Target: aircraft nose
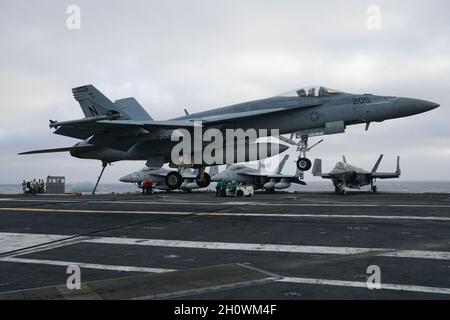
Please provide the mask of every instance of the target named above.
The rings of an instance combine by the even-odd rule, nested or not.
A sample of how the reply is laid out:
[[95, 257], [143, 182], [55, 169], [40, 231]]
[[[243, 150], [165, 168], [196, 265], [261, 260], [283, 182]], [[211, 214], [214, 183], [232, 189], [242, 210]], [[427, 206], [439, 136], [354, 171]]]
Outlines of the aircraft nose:
[[396, 102], [395, 103], [395, 109], [402, 114], [411, 115], [426, 112], [434, 109], [440, 106], [440, 105], [430, 101], [408, 98], [398, 98]]
[[127, 175], [119, 179], [120, 182], [124, 182], [125, 183], [130, 182], [131, 178], [132, 178], [131, 175]]

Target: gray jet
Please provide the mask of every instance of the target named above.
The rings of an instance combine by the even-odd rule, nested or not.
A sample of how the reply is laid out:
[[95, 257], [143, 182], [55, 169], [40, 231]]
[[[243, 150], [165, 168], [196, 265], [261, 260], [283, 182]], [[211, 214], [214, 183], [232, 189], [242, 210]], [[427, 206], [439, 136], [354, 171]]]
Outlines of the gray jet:
[[260, 160], [258, 169], [251, 168], [243, 164], [235, 164], [230, 166], [224, 171], [212, 176], [212, 181], [216, 182], [221, 181], [232, 181], [241, 184], [252, 185], [255, 190], [263, 189], [269, 192], [274, 192], [276, 188], [278, 190], [288, 189], [292, 183], [303, 185], [307, 184], [300, 179], [298, 175], [293, 176], [281, 174], [284, 166], [289, 157], [288, 155], [285, 155], [275, 172], [266, 172], [262, 162]]
[[200, 189], [200, 186], [196, 182], [197, 174], [194, 169], [184, 171], [181, 174], [177, 171], [164, 168], [154, 168], [144, 167], [143, 169], [120, 178], [120, 181], [126, 183], [134, 183], [140, 186], [145, 181], [152, 181], [157, 189], [162, 190], [171, 190], [180, 189], [189, 192], [195, 189]]
[[381, 154], [379, 158], [371, 172], [366, 171], [360, 168], [354, 166], [347, 163], [345, 156], [343, 158], [343, 162], [338, 162], [333, 170], [328, 173], [322, 173], [322, 163], [321, 159], [315, 159], [313, 170], [312, 172], [314, 176], [319, 176], [325, 179], [331, 179], [335, 187], [335, 192], [341, 194], [347, 194], [345, 187], [352, 189], [359, 189], [363, 186], [370, 185], [373, 192], [377, 192], [377, 186], [373, 183], [378, 179], [386, 179], [399, 178], [401, 174], [400, 163], [400, 157], [397, 157], [397, 168], [396, 172], [390, 173], [377, 172], [380, 163], [383, 157]]
[[[210, 107], [207, 111], [183, 116], [175, 119], [164, 121], [155, 121], [150, 116], [133, 97], [112, 102], [92, 85], [86, 85], [72, 90], [75, 98], [80, 104], [85, 116], [83, 119], [63, 122], [51, 121], [50, 126], [57, 134], [82, 140], [73, 147], [26, 152], [21, 154], [30, 154], [54, 152], [70, 152], [72, 156], [84, 159], [97, 159], [102, 161], [103, 167], [101, 176], [106, 166], [110, 163], [123, 160], [146, 160], [149, 167], [160, 167], [165, 163], [171, 163], [171, 151], [176, 143], [171, 141], [173, 130], [184, 129], [192, 132], [199, 122], [202, 129], [215, 128], [223, 132], [227, 129], [254, 129], [279, 130], [279, 134], [286, 134], [296, 132], [301, 139], [301, 156], [296, 163], [299, 170], [306, 171], [311, 168], [311, 162], [305, 155], [310, 149], [308, 145], [308, 137], [312, 136], [343, 133], [348, 125], [366, 124], [366, 131], [372, 122], [382, 122], [386, 120], [411, 116], [437, 108], [439, 104], [417, 99], [347, 93], [319, 86], [302, 88], [277, 96], [215, 109]], [[198, 165], [199, 170], [198, 184], [203, 187], [208, 186], [210, 178], [204, 174], [206, 164]], [[284, 146], [269, 144], [268, 158], [288, 148]]]

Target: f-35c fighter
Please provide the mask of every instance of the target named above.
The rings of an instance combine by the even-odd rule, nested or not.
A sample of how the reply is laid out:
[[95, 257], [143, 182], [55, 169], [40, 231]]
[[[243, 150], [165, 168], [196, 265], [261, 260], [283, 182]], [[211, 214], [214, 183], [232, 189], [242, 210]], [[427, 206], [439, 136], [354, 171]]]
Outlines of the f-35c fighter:
[[353, 189], [359, 189], [363, 186], [370, 185], [373, 192], [377, 192], [377, 186], [373, 183], [378, 179], [388, 179], [399, 178], [401, 174], [400, 163], [400, 157], [397, 157], [397, 167], [396, 172], [389, 173], [377, 172], [380, 163], [384, 155], [380, 155], [380, 156], [371, 172], [369, 172], [354, 166], [347, 163], [345, 156], [343, 158], [343, 162], [338, 162], [333, 170], [328, 173], [322, 173], [322, 163], [321, 159], [316, 159], [314, 163], [313, 172], [312, 172], [314, 176], [320, 176], [325, 179], [331, 179], [335, 187], [335, 192], [341, 194], [346, 194], [345, 187]]
[[298, 175], [286, 175], [282, 173], [284, 166], [290, 155], [285, 155], [274, 172], [267, 172], [264, 167], [263, 162], [259, 161], [259, 168], [255, 169], [242, 164], [235, 164], [230, 166], [224, 171], [212, 176], [212, 181], [216, 182], [223, 181], [232, 181], [241, 184], [251, 185], [256, 190], [263, 189], [269, 192], [274, 192], [275, 189], [280, 190], [288, 189], [293, 183], [295, 184], [306, 185], [306, 183], [300, 179]]
[[[91, 84], [73, 89], [74, 97], [80, 104], [85, 116], [84, 119], [63, 122], [51, 121], [50, 126], [57, 134], [83, 140], [73, 147], [57, 149], [41, 150], [23, 153], [28, 154], [52, 152], [70, 152], [73, 157], [102, 160], [103, 170], [108, 163], [123, 160], [146, 160], [149, 167], [160, 167], [165, 163], [171, 162], [171, 151], [176, 142], [171, 141], [173, 131], [179, 129], [193, 131], [199, 122], [202, 129], [215, 128], [223, 132], [227, 129], [256, 129], [279, 130], [279, 134], [286, 134], [296, 132], [301, 139], [300, 145], [301, 157], [296, 164], [299, 169], [305, 172], [311, 168], [311, 162], [305, 155], [310, 149], [308, 145], [308, 137], [312, 136], [343, 133], [348, 125], [366, 124], [366, 131], [371, 122], [381, 122], [386, 120], [410, 116], [431, 110], [439, 106], [435, 103], [417, 99], [347, 93], [323, 87], [313, 87], [301, 88], [278, 96], [247, 102], [194, 114], [189, 114], [172, 120], [162, 121], [154, 121], [134, 98], [121, 99], [113, 103]], [[199, 172], [198, 184], [205, 187], [209, 182], [204, 173], [205, 164], [197, 165]], [[267, 157], [274, 156], [278, 152], [269, 152]], [[275, 148], [280, 145], [268, 145]]]

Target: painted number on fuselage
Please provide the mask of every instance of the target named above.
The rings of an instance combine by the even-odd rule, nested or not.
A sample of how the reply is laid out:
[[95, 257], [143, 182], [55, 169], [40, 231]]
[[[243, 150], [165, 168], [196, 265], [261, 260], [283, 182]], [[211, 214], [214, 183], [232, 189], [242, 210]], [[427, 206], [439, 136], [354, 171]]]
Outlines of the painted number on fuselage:
[[363, 97], [359, 98], [353, 98], [352, 101], [354, 105], [367, 104], [371, 103], [371, 101], [370, 97]]

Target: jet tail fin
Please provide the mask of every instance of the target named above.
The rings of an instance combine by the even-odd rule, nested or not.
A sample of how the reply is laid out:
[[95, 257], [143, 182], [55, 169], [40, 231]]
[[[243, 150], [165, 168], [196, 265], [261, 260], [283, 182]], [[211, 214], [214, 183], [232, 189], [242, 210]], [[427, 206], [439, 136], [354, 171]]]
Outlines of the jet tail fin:
[[113, 102], [104, 95], [92, 85], [84, 86], [72, 89], [73, 94], [74, 98], [78, 101], [85, 116], [87, 118], [109, 115], [113, 112], [119, 112]]
[[258, 170], [260, 171], [264, 171], [265, 169], [265, 162], [264, 160], [260, 160], [258, 163]]
[[153, 119], [145, 110], [142, 106], [134, 97], [129, 97], [131, 98], [126, 98], [115, 101], [115, 105], [119, 108], [121, 114], [125, 114], [129, 116], [131, 120], [146, 121], [152, 121]]
[[397, 156], [397, 166], [396, 173], [399, 175], [401, 175], [400, 160], [400, 156]]
[[372, 174], [373, 173], [377, 172], [379, 166], [382, 160], [384, 155], [382, 154], [381, 154], [372, 170]]
[[343, 161], [346, 165], [347, 163], [346, 157], [344, 154], [343, 156]]
[[277, 173], [275, 174], [281, 174], [282, 171], [289, 157], [289, 155], [285, 155], [279, 164], [275, 172]]
[[322, 160], [320, 159], [315, 159], [312, 171], [313, 176], [322, 176]]

